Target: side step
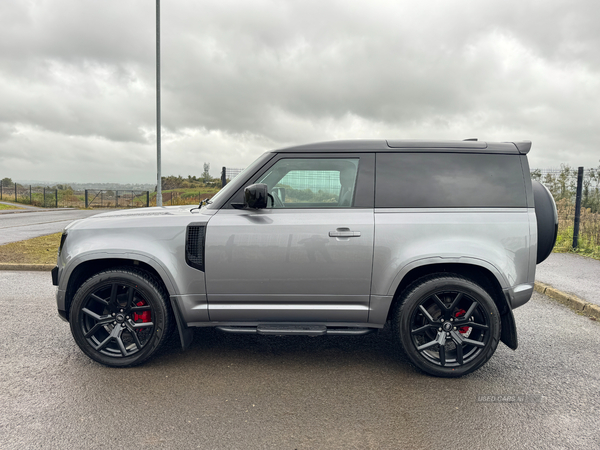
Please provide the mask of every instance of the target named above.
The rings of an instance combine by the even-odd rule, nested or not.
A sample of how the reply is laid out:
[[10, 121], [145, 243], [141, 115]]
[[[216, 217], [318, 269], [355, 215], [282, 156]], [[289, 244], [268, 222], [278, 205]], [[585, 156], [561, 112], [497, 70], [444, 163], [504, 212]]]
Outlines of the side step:
[[227, 333], [250, 334], [273, 335], [283, 336], [288, 335], [320, 336], [323, 335], [363, 335], [376, 331], [376, 328], [345, 328], [341, 327], [329, 328], [325, 326], [315, 325], [282, 325], [272, 324], [274, 325], [242, 326], [220, 326], [215, 328]]

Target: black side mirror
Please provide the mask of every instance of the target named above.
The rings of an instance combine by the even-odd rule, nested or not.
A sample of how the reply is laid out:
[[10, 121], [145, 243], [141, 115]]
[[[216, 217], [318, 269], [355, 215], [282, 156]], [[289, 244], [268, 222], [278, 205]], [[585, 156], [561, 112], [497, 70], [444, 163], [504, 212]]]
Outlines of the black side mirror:
[[245, 188], [244, 193], [244, 207], [254, 209], [263, 209], [267, 207], [267, 201], [268, 195], [267, 184], [254, 184], [249, 186]]

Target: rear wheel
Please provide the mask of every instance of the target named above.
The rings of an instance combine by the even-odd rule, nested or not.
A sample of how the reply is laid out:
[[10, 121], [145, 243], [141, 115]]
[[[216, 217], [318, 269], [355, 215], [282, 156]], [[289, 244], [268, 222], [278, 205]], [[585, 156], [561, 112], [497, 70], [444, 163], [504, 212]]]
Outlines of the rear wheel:
[[78, 290], [71, 306], [70, 319], [71, 330], [77, 344], [86, 355], [98, 362], [113, 367], [124, 367], [137, 365], [142, 363], [158, 351], [167, 338], [171, 317], [164, 288], [145, 272], [123, 268], [101, 272], [87, 280]]
[[478, 285], [463, 277], [438, 274], [419, 280], [409, 288], [401, 298], [394, 313], [394, 330], [411, 362], [426, 373], [436, 376], [447, 377], [457, 377], [473, 372], [487, 362], [497, 347], [501, 331], [499, 314], [496, 305], [488, 293]]

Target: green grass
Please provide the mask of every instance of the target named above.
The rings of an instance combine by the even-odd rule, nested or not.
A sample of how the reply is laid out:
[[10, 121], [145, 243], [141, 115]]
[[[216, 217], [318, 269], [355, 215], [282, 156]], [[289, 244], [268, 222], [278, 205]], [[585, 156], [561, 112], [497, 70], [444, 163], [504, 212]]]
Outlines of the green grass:
[[57, 259], [57, 253], [62, 233], [57, 233], [51, 235], [43, 236], [23, 241], [6, 244], [0, 246], [0, 263], [37, 264], [55, 264]]
[[13, 210], [24, 209], [14, 205], [12, 205], [0, 204], [0, 210]]
[[578, 247], [574, 250], [572, 246], [573, 242], [573, 226], [569, 227], [559, 228], [556, 243], [552, 252], [561, 253], [572, 253], [600, 260], [600, 243], [588, 238], [585, 234], [580, 234], [578, 241]]

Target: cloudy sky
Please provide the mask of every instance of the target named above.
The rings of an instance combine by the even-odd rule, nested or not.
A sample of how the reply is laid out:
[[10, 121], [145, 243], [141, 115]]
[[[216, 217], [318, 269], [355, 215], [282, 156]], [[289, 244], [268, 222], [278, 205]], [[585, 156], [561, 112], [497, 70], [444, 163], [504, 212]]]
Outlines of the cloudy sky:
[[[565, 163], [573, 166], [598, 167], [600, 158], [600, 4], [594, 0], [428, 0], [418, 1], [288, 0], [166, 0], [161, 1], [163, 157], [163, 175], [200, 175], [207, 161], [215, 177], [221, 166], [244, 167], [268, 149], [325, 140], [356, 138], [422, 138], [461, 139], [473, 137], [490, 141], [532, 140], [531, 167], [550, 168]], [[0, 0], [0, 178], [86, 182], [152, 183], [156, 181], [155, 0]]]

